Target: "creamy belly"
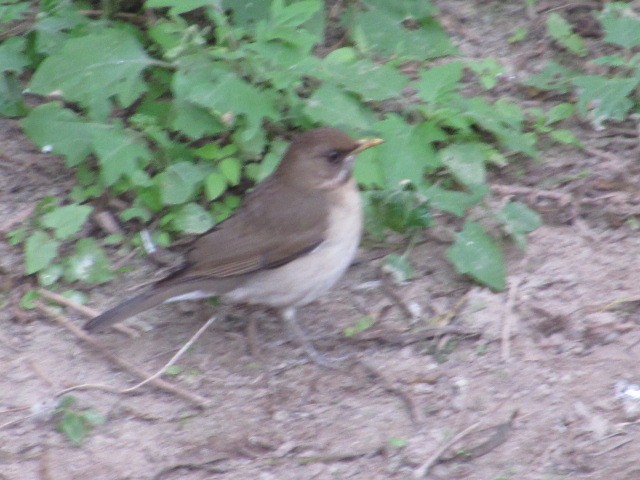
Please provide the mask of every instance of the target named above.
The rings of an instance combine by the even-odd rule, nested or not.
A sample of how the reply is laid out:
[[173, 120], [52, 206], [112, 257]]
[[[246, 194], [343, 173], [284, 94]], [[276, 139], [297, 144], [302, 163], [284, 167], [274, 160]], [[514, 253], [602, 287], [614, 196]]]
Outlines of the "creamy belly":
[[345, 188], [335, 193], [339, 196], [338, 207], [333, 209], [330, 215], [325, 240], [312, 251], [285, 265], [274, 269], [261, 271], [251, 275], [244, 284], [225, 294], [224, 298], [237, 302], [268, 305], [276, 307], [301, 306], [310, 303], [332, 287], [344, 273], [352, 261], [360, 242], [362, 222], [362, 217], [359, 192], [354, 188]]

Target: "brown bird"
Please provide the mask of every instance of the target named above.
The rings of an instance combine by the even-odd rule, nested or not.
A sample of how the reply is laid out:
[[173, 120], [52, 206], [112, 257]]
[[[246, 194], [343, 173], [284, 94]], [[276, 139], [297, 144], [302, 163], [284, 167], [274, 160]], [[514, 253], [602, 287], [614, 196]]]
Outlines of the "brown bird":
[[310, 357], [317, 363], [327, 363], [306, 338], [296, 320], [296, 309], [313, 301], [333, 286], [349, 266], [356, 252], [361, 237], [362, 217], [359, 192], [352, 176], [355, 155], [384, 141], [378, 138], [355, 140], [336, 129], [318, 128], [299, 135], [290, 145], [277, 169], [246, 196], [244, 203], [231, 217], [196, 239], [190, 249], [183, 267], [155, 284], [147, 291], [124, 302], [92, 319], [83, 327], [87, 330], [94, 330], [126, 319], [162, 303], [219, 296], [236, 303], [259, 304], [277, 308], [292, 332]]

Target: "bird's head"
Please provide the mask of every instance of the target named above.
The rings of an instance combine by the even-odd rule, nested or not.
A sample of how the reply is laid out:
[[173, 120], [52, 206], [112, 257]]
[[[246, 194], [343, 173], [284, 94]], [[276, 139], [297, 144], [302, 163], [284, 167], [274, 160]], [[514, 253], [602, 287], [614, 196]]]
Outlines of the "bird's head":
[[283, 180], [297, 187], [319, 190], [327, 190], [337, 188], [346, 183], [351, 177], [355, 156], [366, 149], [383, 143], [382, 139], [374, 138], [356, 140], [336, 129], [330, 128], [317, 128], [304, 133], [295, 138], [290, 145], [275, 174]]

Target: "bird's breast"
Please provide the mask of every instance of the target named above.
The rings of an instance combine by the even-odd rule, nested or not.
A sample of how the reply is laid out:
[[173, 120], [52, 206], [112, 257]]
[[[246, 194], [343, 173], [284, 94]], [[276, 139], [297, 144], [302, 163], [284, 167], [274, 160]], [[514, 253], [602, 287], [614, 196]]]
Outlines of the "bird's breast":
[[359, 245], [362, 227], [362, 216], [360, 196], [353, 179], [344, 186], [331, 192], [331, 205], [324, 240], [312, 251], [278, 268], [263, 271], [253, 275], [242, 285], [226, 294], [225, 297], [235, 302], [264, 304], [276, 307], [301, 306], [313, 301], [333, 286], [350, 265]]

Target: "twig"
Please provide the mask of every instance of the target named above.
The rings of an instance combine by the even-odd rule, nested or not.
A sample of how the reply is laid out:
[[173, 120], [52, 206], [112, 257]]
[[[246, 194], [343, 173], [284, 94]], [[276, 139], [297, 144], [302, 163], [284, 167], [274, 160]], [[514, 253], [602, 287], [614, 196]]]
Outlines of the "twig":
[[363, 457], [371, 457], [375, 454], [379, 454], [383, 449], [383, 446], [375, 451], [352, 452], [348, 452], [324, 455], [304, 456], [294, 458], [302, 465], [316, 463], [335, 463], [356, 460]]
[[419, 409], [417, 408], [413, 399], [408, 393], [397, 387], [381, 372], [372, 365], [364, 360], [360, 359], [356, 361], [372, 376], [379, 380], [386, 391], [399, 397], [405, 405], [408, 411], [410, 419], [415, 423], [420, 423], [422, 420]]
[[[37, 310], [54, 320], [57, 323], [80, 339], [87, 343], [102, 355], [120, 368], [141, 379], [144, 380], [151, 376], [148, 372], [127, 363], [104, 347], [88, 334], [56, 311], [40, 302], [36, 302], [36, 306]], [[160, 389], [164, 390], [193, 403], [202, 408], [206, 407], [209, 402], [206, 398], [185, 390], [175, 385], [158, 378], [154, 378], [150, 383]]]
[[623, 159], [619, 156], [611, 152], [606, 151], [586, 145], [582, 148], [584, 148], [585, 152], [604, 160], [616, 163], [617, 164], [624, 163]]
[[217, 320], [217, 317], [213, 316], [189, 339], [165, 365], [153, 375], [132, 387], [122, 390], [123, 393], [130, 393], [142, 386], [157, 379], [182, 356], [187, 349], [190, 348], [206, 329]]
[[78, 303], [61, 295], [51, 291], [42, 288], [38, 288], [38, 293], [42, 296], [59, 304], [70, 308], [90, 318], [97, 316], [100, 313], [94, 309]]
[[392, 285], [388, 275], [382, 274], [382, 291], [402, 312], [406, 318], [410, 320], [414, 320], [416, 316], [401, 295], [395, 291]]
[[154, 374], [148, 377], [139, 383], [131, 387], [124, 389], [119, 389], [103, 384], [83, 384], [72, 386], [57, 393], [56, 396], [60, 396], [75, 390], [84, 389], [95, 389], [107, 391], [111, 393], [126, 394], [134, 391], [146, 384], [152, 382], [158, 378], [182, 356], [186, 350], [192, 346], [193, 344], [201, 335], [218, 317], [211, 317], [178, 351], [165, 365]]
[[559, 191], [537, 189], [532, 187], [512, 185], [505, 185], [495, 184], [491, 186], [491, 190], [496, 194], [509, 196], [518, 195], [525, 195], [529, 196], [533, 199], [538, 198], [548, 198], [557, 201], [561, 206], [565, 206], [569, 204], [573, 201], [571, 194]]
[[593, 454], [591, 455], [594, 457], [600, 456], [622, 447], [623, 446], [634, 441], [633, 439], [629, 439], [620, 443], [609, 448]]
[[123, 266], [128, 263], [131, 259], [137, 255], [137, 249], [133, 249], [123, 257], [116, 261], [112, 264], [112, 269], [114, 270], [118, 270]]
[[3, 410], [0, 411], [0, 415], [8, 413], [13, 413], [22, 411], [29, 410], [29, 407], [14, 407], [16, 408], [11, 408]]
[[49, 455], [49, 451], [48, 446], [42, 450], [39, 458], [39, 462], [38, 469], [39, 477], [43, 480], [53, 480], [53, 476], [51, 473], [49, 465], [50, 465]]
[[46, 385], [51, 388], [55, 388], [54, 384], [50, 379], [40, 368], [32, 359], [27, 359], [27, 363], [32, 370], [39, 379]]
[[3, 429], [19, 423], [25, 420], [34, 416], [36, 414], [29, 414], [27, 416], [12, 420], [0, 425], [0, 430], [4, 430]]
[[382, 331], [376, 330], [361, 332], [351, 337], [347, 337], [347, 341], [353, 341], [357, 342], [366, 341], [375, 341], [395, 346], [406, 346], [424, 341], [449, 335], [453, 335], [476, 338], [480, 336], [480, 332], [467, 329], [463, 327], [452, 325], [441, 327], [436, 327], [423, 329], [416, 331], [403, 332], [393, 331]]
[[470, 461], [485, 455], [498, 447], [507, 441], [509, 432], [512, 430], [513, 423], [519, 414], [518, 410], [514, 410], [507, 421], [486, 430], [493, 430], [493, 434], [485, 441], [474, 447], [466, 448], [462, 460], [466, 461]]
[[[97, 316], [100, 313], [94, 309], [78, 303], [61, 295], [43, 288], [39, 288], [38, 293], [42, 296], [61, 305], [66, 306], [90, 318]], [[131, 338], [137, 338], [141, 335], [137, 331], [122, 324], [117, 324], [112, 326], [112, 328], [127, 335]]]
[[124, 392], [120, 389], [103, 384], [92, 384], [88, 383], [86, 384], [80, 384], [69, 387], [55, 393], [56, 398], [64, 395], [73, 391], [80, 390], [99, 390], [107, 392], [117, 394]]
[[414, 471], [414, 478], [420, 479], [426, 476], [431, 468], [440, 458], [443, 454], [457, 442], [474, 431], [480, 426], [480, 422], [476, 422], [455, 436], [448, 442], [443, 445], [422, 465]]
[[264, 363], [264, 358], [261, 353], [259, 348], [257, 339], [258, 335], [257, 330], [257, 322], [255, 318], [251, 315], [248, 320], [246, 330], [246, 336], [248, 345], [248, 349], [250, 354], [254, 359], [254, 360], [259, 362]]
[[501, 338], [501, 354], [503, 362], [508, 362], [510, 358], [511, 348], [510, 340], [511, 340], [514, 313], [513, 313], [516, 295], [520, 282], [520, 278], [513, 278], [509, 283], [509, 287], [506, 305], [504, 311]]

